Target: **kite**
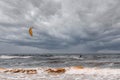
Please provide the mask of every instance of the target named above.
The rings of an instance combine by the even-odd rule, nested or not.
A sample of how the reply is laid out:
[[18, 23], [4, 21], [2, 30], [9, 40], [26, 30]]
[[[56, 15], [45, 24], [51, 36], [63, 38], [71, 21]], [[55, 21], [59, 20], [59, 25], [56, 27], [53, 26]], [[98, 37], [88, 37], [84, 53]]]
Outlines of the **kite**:
[[29, 30], [29, 35], [32, 36], [33, 36], [33, 33], [32, 28], [34, 27], [30, 27]]

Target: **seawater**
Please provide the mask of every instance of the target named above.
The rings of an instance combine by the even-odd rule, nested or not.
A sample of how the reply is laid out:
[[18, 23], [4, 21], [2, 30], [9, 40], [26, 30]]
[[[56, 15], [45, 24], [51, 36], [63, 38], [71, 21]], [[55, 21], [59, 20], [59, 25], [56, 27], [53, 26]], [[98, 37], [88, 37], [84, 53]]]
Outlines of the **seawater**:
[[109, 68], [120, 68], [120, 54], [1, 54], [0, 57], [0, 67], [10, 68], [14, 67], [16, 68], [20, 68], [29, 67], [27, 68], [34, 67], [63, 67], [76, 66], [81, 65], [87, 67], [92, 67]]

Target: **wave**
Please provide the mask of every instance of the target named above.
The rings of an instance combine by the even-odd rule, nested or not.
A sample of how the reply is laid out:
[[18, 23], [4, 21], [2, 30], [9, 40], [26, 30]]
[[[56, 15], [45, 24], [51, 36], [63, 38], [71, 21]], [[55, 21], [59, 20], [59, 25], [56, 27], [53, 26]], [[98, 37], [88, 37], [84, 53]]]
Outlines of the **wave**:
[[31, 56], [10, 56], [6, 55], [2, 55], [1, 54], [0, 59], [7, 59], [20, 58], [31, 58]]

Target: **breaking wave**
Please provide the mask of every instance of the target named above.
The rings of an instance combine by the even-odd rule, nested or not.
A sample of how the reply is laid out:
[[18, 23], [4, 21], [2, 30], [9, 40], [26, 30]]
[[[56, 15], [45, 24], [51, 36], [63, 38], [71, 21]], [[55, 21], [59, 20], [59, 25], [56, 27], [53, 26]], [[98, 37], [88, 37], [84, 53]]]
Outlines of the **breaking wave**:
[[0, 59], [7, 59], [20, 58], [31, 58], [31, 56], [10, 56], [6, 55], [2, 55], [1, 54]]

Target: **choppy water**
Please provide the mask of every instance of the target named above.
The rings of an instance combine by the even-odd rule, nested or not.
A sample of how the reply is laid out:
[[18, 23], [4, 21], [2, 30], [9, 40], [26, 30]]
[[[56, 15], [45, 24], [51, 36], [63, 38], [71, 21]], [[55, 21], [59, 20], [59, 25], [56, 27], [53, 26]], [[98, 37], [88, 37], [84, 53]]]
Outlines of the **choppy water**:
[[80, 56], [79, 54], [73, 55], [75, 54], [63, 55], [64, 54], [59, 55], [43, 54], [45, 55], [36, 54], [32, 55], [34, 54], [18, 54], [20, 55], [16, 54], [12, 55], [7, 54], [5, 55], [0, 55], [0, 67], [8, 67], [6, 68], [15, 67], [39, 67], [43, 66], [50, 67], [60, 67], [73, 66], [80, 65], [88, 67], [98, 67], [103, 68], [107, 67], [112, 68], [120, 68], [120, 54], [113, 54], [115, 55], [111, 54], [112, 55], [108, 54], [110, 55], [106, 54], [102, 55], [103, 54], [95, 55], [96, 54], [92, 55], [84, 55]]

